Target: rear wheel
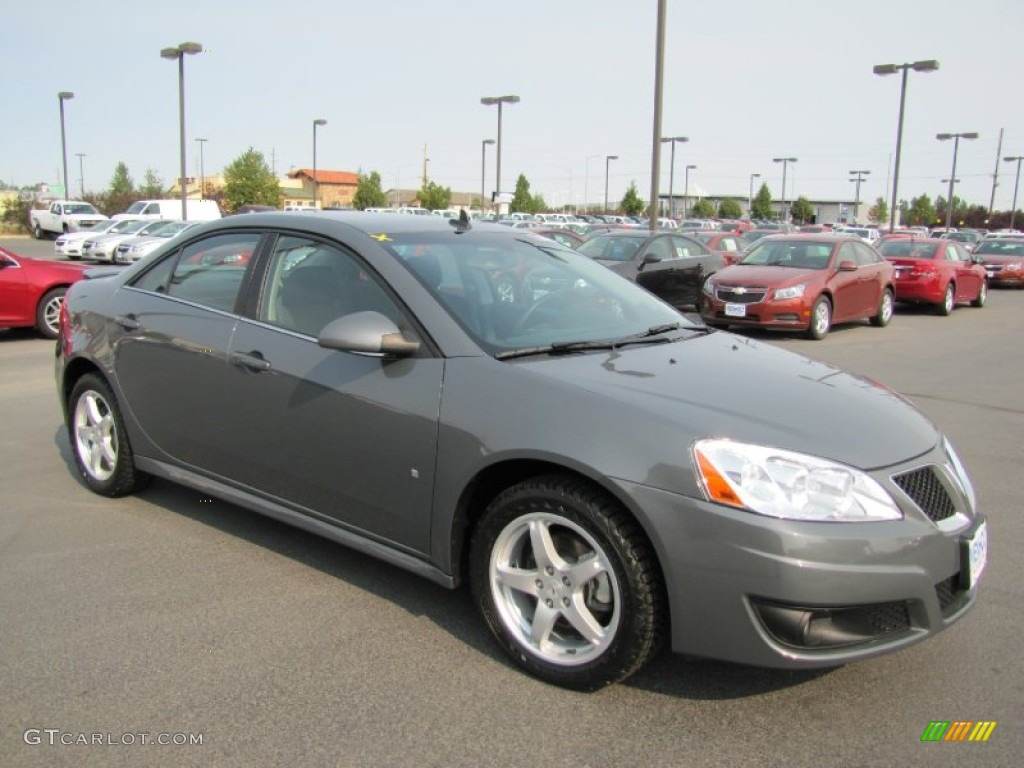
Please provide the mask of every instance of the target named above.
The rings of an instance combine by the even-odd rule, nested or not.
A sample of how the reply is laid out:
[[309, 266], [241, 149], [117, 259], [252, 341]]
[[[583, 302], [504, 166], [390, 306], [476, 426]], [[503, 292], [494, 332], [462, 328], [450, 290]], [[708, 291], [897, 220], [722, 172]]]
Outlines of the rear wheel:
[[141, 489], [150, 478], [135, 468], [133, 454], [117, 402], [108, 384], [96, 374], [86, 374], [74, 385], [69, 402], [69, 437], [77, 469], [85, 484], [96, 493], [110, 497], [124, 496]]
[[815, 340], [821, 340], [827, 335], [831, 327], [832, 309], [829, 299], [825, 296], [820, 296], [815, 302], [812, 309], [810, 323], [807, 332], [808, 337]]
[[36, 330], [46, 338], [56, 338], [58, 333], [58, 325], [62, 303], [67, 290], [66, 286], [52, 289], [45, 294], [37, 305], [36, 314]]
[[986, 281], [982, 281], [979, 287], [978, 295], [971, 303], [972, 306], [978, 308], [984, 307], [987, 300], [988, 286]]
[[635, 520], [613, 499], [586, 483], [559, 475], [528, 480], [506, 490], [492, 501], [472, 537], [470, 557], [471, 582], [476, 603], [488, 627], [511, 658], [526, 671], [547, 682], [579, 690], [593, 690], [625, 678], [643, 666], [658, 650], [662, 633], [665, 594], [652, 549]]
[[947, 316], [951, 314], [954, 309], [956, 304], [955, 299], [955, 293], [956, 289], [954, 283], [950, 282], [947, 286], [942, 301], [938, 306], [938, 311], [940, 315]]
[[878, 313], [870, 319], [871, 324], [877, 327], [884, 327], [889, 324], [894, 310], [894, 301], [892, 291], [887, 289], [883, 291], [879, 306]]
[[38, 223], [34, 223], [32, 230], [32, 234], [35, 239], [44, 239], [44, 233], [40, 226]]

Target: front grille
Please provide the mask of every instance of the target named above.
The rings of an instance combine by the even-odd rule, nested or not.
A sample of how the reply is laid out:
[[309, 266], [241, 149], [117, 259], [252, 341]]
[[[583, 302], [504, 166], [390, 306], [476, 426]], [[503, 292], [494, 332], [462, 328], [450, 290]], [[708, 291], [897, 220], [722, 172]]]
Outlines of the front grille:
[[929, 465], [909, 472], [894, 476], [891, 480], [934, 522], [938, 522], [948, 519], [956, 514], [956, 509], [945, 487], [941, 482], [934, 466]]
[[995, 273], [1001, 272], [1004, 268], [1004, 265], [1000, 264], [984, 264], [984, 267], [987, 271]]
[[880, 635], [905, 631], [910, 628], [910, 618], [906, 603], [902, 602], [892, 602], [866, 606], [862, 609], [865, 621], [869, 624], [876, 634]]
[[756, 303], [763, 300], [767, 291], [763, 288], [750, 288], [746, 289], [727, 286], [718, 286], [716, 293], [716, 297], [721, 301], [733, 303]]
[[935, 585], [936, 594], [943, 617], [947, 618], [962, 608], [967, 596], [967, 591], [960, 587], [960, 575], [955, 575], [942, 581]]

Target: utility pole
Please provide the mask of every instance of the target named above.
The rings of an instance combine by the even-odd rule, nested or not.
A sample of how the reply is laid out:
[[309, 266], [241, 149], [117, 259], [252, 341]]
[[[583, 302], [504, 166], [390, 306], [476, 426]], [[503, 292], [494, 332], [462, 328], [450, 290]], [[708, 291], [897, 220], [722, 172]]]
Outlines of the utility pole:
[[424, 144], [423, 149], [423, 165], [422, 188], [426, 189], [428, 182], [427, 164], [429, 160], [427, 156], [427, 146], [428, 145]]
[[998, 173], [1001, 154], [1001, 149], [1003, 141], [1003, 137], [1004, 129], [1000, 128], [1000, 132], [995, 162], [995, 168], [993, 174], [993, 181], [989, 207], [988, 210], [988, 217], [991, 218], [994, 206], [994, 200], [998, 183]]

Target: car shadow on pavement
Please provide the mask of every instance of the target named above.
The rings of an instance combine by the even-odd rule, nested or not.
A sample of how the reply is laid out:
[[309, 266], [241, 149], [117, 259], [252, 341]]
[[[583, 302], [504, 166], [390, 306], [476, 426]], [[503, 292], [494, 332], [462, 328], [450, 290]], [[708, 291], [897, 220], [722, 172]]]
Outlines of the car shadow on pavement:
[[[347, 547], [222, 500], [210, 505], [201, 493], [166, 480], [156, 479], [136, 496], [153, 505], [285, 557], [386, 600], [417, 617], [424, 618], [479, 653], [515, 671], [520, 671], [495, 644], [479, 615], [467, 585], [451, 591], [428, 580]], [[775, 670], [680, 656], [666, 651], [621, 685], [687, 700], [725, 700], [755, 696], [813, 681], [831, 670]], [[59, 425], [53, 440], [67, 469], [86, 493], [91, 493], [81, 479], [75, 465], [66, 428]]]

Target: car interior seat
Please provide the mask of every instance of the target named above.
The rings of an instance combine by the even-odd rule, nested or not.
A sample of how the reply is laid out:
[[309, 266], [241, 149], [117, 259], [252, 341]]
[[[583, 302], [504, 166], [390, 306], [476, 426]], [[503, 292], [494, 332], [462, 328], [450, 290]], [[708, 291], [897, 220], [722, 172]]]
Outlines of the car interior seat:
[[343, 288], [334, 271], [326, 266], [298, 266], [282, 284], [280, 295], [281, 311], [281, 322], [285, 327], [313, 336], [318, 336], [320, 332], [328, 323], [346, 313]]

